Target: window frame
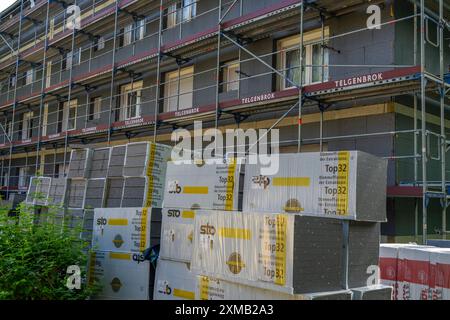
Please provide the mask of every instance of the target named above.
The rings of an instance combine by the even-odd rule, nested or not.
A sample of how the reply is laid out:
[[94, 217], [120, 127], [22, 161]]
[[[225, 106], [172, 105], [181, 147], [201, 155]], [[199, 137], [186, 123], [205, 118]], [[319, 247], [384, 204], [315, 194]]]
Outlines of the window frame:
[[[182, 110], [189, 109], [193, 107], [194, 86], [194, 65], [182, 68], [181, 68], [165, 73], [164, 78], [164, 95], [163, 108], [164, 112], [170, 112]], [[185, 93], [181, 93], [180, 85], [182, 80], [190, 79], [191, 79], [191, 84], [192, 90], [188, 91]], [[191, 97], [189, 105], [180, 108], [180, 96], [190, 95]], [[171, 91], [171, 84], [176, 83], [177, 95], [169, 94]], [[170, 102], [174, 98], [176, 98], [176, 103], [174, 110]]]
[[22, 114], [22, 125], [21, 136], [21, 140], [26, 140], [32, 138], [33, 124], [34, 111], [29, 111]]
[[[222, 63], [221, 70], [221, 91], [222, 93], [229, 92], [239, 91], [240, 85], [240, 75], [238, 71], [240, 70], [240, 63], [239, 59], [233, 59]], [[234, 70], [232, 69], [237, 69], [233, 71], [236, 73], [237, 79], [236, 79], [229, 81], [230, 75], [230, 70]], [[236, 89], [231, 87], [236, 86]]]
[[101, 115], [102, 97], [98, 96], [96, 97], [94, 97], [90, 98], [89, 105], [89, 113], [88, 120], [91, 121], [100, 119]]
[[[120, 120], [122, 121], [134, 119], [142, 117], [142, 97], [143, 81], [141, 80], [139, 81], [133, 82], [125, 84], [120, 87]], [[130, 106], [128, 105], [129, 101], [129, 94], [136, 94], [136, 104], [134, 109], [135, 115], [130, 117], [130, 112], [132, 105]]]
[[[71, 99], [73, 100], [61, 102], [63, 106], [62, 115], [62, 125], [61, 130], [62, 132], [75, 130], [76, 129], [77, 119], [77, 113], [78, 99]], [[73, 119], [74, 119], [73, 123], [73, 127], [69, 128], [69, 123], [71, 119], [70, 114], [71, 109], [75, 109], [75, 113]]]
[[[278, 52], [277, 67], [285, 76], [278, 81], [278, 88], [281, 90], [285, 90], [293, 88], [295, 86], [287, 86], [286, 81], [286, 74], [288, 70], [286, 66], [288, 52], [299, 50], [300, 40], [300, 35], [298, 34], [292, 36], [277, 40], [277, 48]], [[313, 45], [322, 45], [316, 42], [321, 39], [322, 29], [315, 29], [304, 33], [303, 37], [305, 60], [303, 65], [313, 65]], [[326, 82], [329, 78], [329, 67], [324, 67], [324, 79], [320, 79], [319, 81], [313, 81], [313, 67], [304, 67], [304, 74], [303, 85], [308, 85]], [[329, 51], [324, 48], [324, 61], [323, 65], [328, 65], [329, 57]], [[324, 36], [325, 38], [329, 36], [329, 27], [327, 26], [324, 30]], [[300, 69], [300, 66], [295, 67]], [[319, 67], [314, 67], [318, 68], [322, 69]]]

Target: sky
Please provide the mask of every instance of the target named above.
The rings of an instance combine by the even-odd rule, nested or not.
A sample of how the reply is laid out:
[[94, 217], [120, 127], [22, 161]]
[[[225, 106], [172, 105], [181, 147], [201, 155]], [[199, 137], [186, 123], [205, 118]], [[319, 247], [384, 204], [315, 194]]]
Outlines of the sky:
[[16, 1], [17, 0], [0, 0], [0, 12], [7, 8], [8, 7]]

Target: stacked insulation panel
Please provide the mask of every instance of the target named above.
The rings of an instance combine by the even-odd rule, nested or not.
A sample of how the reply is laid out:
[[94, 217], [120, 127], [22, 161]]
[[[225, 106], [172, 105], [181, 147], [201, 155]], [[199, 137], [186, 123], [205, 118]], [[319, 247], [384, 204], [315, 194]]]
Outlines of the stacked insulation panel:
[[428, 246], [421, 246], [413, 244], [382, 244], [380, 251], [380, 275], [382, 283], [390, 285], [394, 287], [394, 299], [399, 300], [450, 300], [450, 249], [440, 248]]
[[144, 259], [143, 252], [147, 249], [159, 244], [161, 223], [161, 209], [151, 208], [96, 208], [94, 212], [94, 229], [92, 239], [92, 246], [94, 250], [91, 255], [89, 267], [88, 280], [91, 285], [97, 281], [103, 289], [93, 298], [100, 299], [126, 299], [147, 300], [151, 298], [153, 292], [154, 274], [149, 261]]
[[[278, 173], [264, 176], [262, 166], [246, 163], [245, 168], [239, 167], [239, 172], [245, 172], [243, 196], [241, 174], [235, 174], [235, 169], [223, 165], [220, 169], [206, 165], [169, 163], [163, 212], [160, 259], [158, 263], [154, 295], [156, 299], [391, 299], [392, 287], [384, 285], [369, 286], [370, 268], [378, 265], [379, 255], [380, 223], [386, 221], [386, 210], [385, 206], [387, 167], [386, 161], [361, 152], [329, 152], [305, 154], [280, 155]], [[239, 212], [241, 199], [243, 203], [243, 212]], [[234, 182], [231, 188], [227, 188], [227, 182]]]

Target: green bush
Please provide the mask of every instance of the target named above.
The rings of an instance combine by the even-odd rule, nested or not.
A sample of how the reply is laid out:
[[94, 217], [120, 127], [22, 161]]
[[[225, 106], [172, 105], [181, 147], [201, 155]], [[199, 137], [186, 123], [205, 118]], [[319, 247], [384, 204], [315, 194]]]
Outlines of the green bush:
[[[45, 214], [36, 215], [38, 207], [21, 203], [14, 217], [8, 216], [6, 210], [0, 210], [0, 299], [51, 300], [63, 300], [86, 299], [94, 292], [94, 286], [86, 286], [86, 278], [88, 251], [88, 243], [79, 239], [81, 226], [71, 228], [60, 213], [62, 208], [49, 208]], [[72, 274], [67, 272], [67, 268], [74, 265], [79, 267], [81, 272], [81, 289], [69, 289], [67, 285], [68, 279], [72, 280]]]

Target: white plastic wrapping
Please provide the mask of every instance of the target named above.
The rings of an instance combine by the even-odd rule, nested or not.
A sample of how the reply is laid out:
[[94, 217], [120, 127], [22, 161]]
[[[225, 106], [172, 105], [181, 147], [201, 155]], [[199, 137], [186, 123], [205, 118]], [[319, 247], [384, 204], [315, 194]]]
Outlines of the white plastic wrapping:
[[215, 277], [232, 282], [240, 283], [256, 287], [274, 290], [291, 294], [293, 290], [292, 286], [293, 248], [293, 227], [294, 217], [284, 214], [233, 213], [221, 211], [200, 211], [196, 213], [194, 235], [194, 247], [191, 267], [195, 274]]
[[93, 230], [92, 245], [95, 250], [108, 251], [120, 251], [138, 253], [142, 252], [150, 246], [150, 239], [151, 217], [153, 208], [96, 208], [94, 211], [94, 225]]
[[169, 162], [167, 166], [167, 177], [164, 198], [164, 207], [191, 209], [206, 209], [225, 210], [230, 211], [239, 209], [239, 194], [242, 187], [239, 180], [242, 170], [242, 159], [235, 159], [231, 158], [226, 163], [216, 164], [207, 164], [205, 163], [197, 164], [193, 162], [187, 163], [179, 161], [177, 162]]
[[434, 285], [431, 289], [431, 300], [450, 300], [450, 249], [441, 249], [436, 251], [431, 252], [430, 257], [430, 262], [433, 269], [434, 267]]
[[362, 152], [354, 151], [342, 151], [338, 152], [287, 154], [279, 154], [279, 168], [277, 173], [272, 175], [261, 175], [261, 165], [249, 164], [245, 165], [245, 181], [243, 203], [243, 211], [258, 212], [270, 212], [277, 213], [281, 212], [310, 214], [365, 221], [373, 221], [382, 222], [386, 220], [386, 205], [387, 161]]
[[195, 211], [193, 210], [169, 208], [163, 208], [162, 213], [161, 242], [160, 249], [160, 257], [164, 259], [176, 261], [189, 262], [191, 261], [193, 246], [194, 225]]
[[154, 294], [153, 296], [154, 300], [196, 300], [196, 287], [197, 285], [196, 276], [190, 271], [188, 263], [170, 261], [159, 259], [157, 263], [156, 277], [155, 279]]
[[149, 300], [150, 264], [148, 261], [143, 261], [142, 256], [135, 253], [121, 252], [96, 251], [91, 253], [89, 265], [88, 278], [88, 283], [92, 284], [94, 280], [101, 285], [101, 291], [94, 296], [94, 299], [102, 299], [109, 300], [114, 299], [145, 300]]

